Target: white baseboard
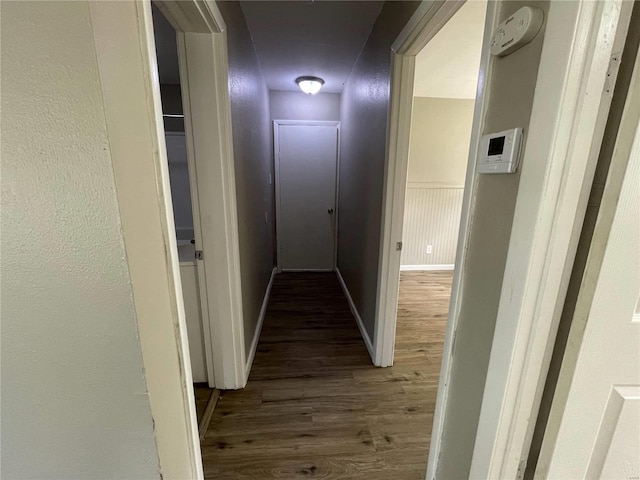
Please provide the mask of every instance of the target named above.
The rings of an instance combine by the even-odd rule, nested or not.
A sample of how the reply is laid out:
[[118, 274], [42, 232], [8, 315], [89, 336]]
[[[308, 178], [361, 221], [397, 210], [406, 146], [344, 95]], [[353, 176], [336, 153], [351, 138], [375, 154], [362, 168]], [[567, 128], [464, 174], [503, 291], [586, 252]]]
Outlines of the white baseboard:
[[437, 264], [435, 265], [401, 265], [400, 271], [447, 271], [454, 270], [455, 264]]
[[331, 269], [281, 269], [281, 272], [290, 272], [294, 273], [305, 272], [332, 272], [335, 270]]
[[338, 268], [335, 269], [336, 273], [343, 290], [348, 302], [351, 311], [355, 319], [368, 351], [373, 362], [375, 363], [375, 354], [372, 342], [365, 328], [361, 318], [353, 301], [349, 291], [343, 278]]
[[265, 317], [271, 290], [277, 270], [277, 268], [273, 268], [269, 283], [266, 289], [260, 312], [258, 321], [252, 342], [251, 349], [247, 360], [245, 373], [246, 375], [246, 379], [248, 380], [250, 372], [257, 349]]

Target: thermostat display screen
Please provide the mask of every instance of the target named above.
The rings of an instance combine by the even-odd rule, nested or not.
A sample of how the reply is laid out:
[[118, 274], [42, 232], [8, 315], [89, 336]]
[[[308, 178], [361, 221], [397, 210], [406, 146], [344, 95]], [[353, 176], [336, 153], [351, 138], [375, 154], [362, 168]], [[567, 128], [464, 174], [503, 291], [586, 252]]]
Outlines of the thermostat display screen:
[[497, 155], [501, 155], [503, 153], [505, 140], [505, 136], [491, 138], [489, 142], [488, 153], [489, 156]]
[[484, 135], [482, 138], [477, 159], [477, 173], [484, 174], [492, 174], [515, 173], [518, 166], [523, 134], [523, 129], [518, 127], [511, 129]]

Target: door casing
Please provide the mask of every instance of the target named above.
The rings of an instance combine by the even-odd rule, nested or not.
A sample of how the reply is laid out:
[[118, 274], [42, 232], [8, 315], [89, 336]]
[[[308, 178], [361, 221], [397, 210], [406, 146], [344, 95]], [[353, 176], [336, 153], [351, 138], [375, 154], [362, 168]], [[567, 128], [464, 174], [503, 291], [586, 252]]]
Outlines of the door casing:
[[[640, 400], [640, 363], [637, 358], [638, 336], [640, 332], [640, 303], [638, 297], [639, 240], [637, 218], [638, 180], [638, 164], [640, 137], [640, 51], [633, 60], [635, 64], [618, 129], [615, 133], [615, 146], [612, 153], [606, 181], [594, 229], [566, 344], [540, 451], [535, 470], [535, 479], [556, 478], [563, 476], [601, 478], [606, 453], [615, 434], [612, 428], [618, 420], [615, 407], [622, 409], [625, 402]], [[603, 400], [602, 393], [585, 398], [584, 390], [588, 389], [591, 395], [594, 382], [604, 377], [617, 384], [610, 387], [606, 413], [582, 410], [583, 403], [592, 407]], [[621, 311], [631, 314], [624, 320], [630, 330], [623, 340], [604, 337], [621, 327], [612, 322], [618, 322]], [[612, 363], [628, 376], [628, 369], [634, 369], [635, 380], [609, 377]], [[604, 343], [615, 345], [617, 357], [611, 357], [611, 352], [601, 349]], [[567, 449], [576, 449], [576, 443], [581, 443], [576, 455], [567, 455]], [[575, 422], [580, 423], [582, 436], [576, 437]], [[584, 361], [590, 361], [602, 368], [585, 367]], [[624, 309], [631, 305], [636, 304], [635, 314]], [[597, 357], [600, 351], [609, 359], [592, 360]], [[576, 395], [577, 384], [581, 384], [583, 394]], [[635, 338], [635, 348], [624, 342]], [[588, 457], [589, 468], [579, 472], [584, 466]], [[576, 418], [575, 412], [580, 412], [580, 418]], [[580, 403], [580, 408], [576, 409], [576, 401]]]
[[337, 262], [338, 221], [339, 211], [339, 206], [338, 202], [339, 196], [339, 173], [340, 151], [340, 121], [283, 120], [273, 120], [274, 138], [275, 187], [276, 207], [276, 233], [277, 255], [277, 266], [278, 272], [282, 272], [281, 255], [281, 240], [280, 232], [282, 231], [281, 222], [280, 190], [279, 159], [280, 142], [279, 141], [279, 125], [286, 125], [315, 126], [335, 126], [337, 133], [336, 167], [335, 178], [335, 198], [334, 203], [335, 207], [334, 218], [334, 245], [333, 264], [332, 271], [335, 271]]
[[214, 1], [156, 1], [157, 6], [177, 31], [178, 56], [193, 210], [196, 249], [203, 251], [203, 258], [197, 262], [209, 385], [221, 389], [243, 388], [247, 383], [241, 288], [237, 209], [231, 113], [228, 83], [228, 68], [226, 24]]

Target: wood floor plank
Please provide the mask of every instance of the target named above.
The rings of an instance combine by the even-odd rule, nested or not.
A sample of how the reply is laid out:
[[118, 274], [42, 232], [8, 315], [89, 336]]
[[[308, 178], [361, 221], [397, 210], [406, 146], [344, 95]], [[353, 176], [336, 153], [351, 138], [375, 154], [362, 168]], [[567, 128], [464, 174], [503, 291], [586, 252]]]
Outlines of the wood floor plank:
[[403, 272], [401, 276], [395, 357], [395, 366], [384, 369], [373, 367], [367, 351], [337, 279], [333, 273], [288, 273], [277, 275], [273, 286], [260, 341], [247, 387], [243, 390], [222, 392], [202, 444], [204, 470], [206, 479], [295, 479], [302, 478], [343, 479], [384, 479], [411, 480], [424, 478], [443, 346], [452, 276], [450, 272]]
[[196, 412], [198, 423], [200, 424], [212, 393], [213, 389], [209, 388], [206, 383], [198, 383], [194, 385], [194, 394], [196, 405]]
[[218, 389], [213, 389], [208, 400], [205, 410], [201, 418], [199, 418], [198, 428], [200, 441], [203, 440], [209, 427], [212, 416], [219, 398], [220, 392]]

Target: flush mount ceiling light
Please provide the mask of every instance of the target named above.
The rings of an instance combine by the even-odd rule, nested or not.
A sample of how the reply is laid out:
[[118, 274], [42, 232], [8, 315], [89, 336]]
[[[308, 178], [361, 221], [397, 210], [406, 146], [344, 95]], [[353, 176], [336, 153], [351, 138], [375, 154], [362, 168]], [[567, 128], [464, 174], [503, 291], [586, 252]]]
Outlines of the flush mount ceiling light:
[[303, 92], [308, 94], [313, 95], [319, 92], [324, 82], [322, 78], [311, 76], [301, 76], [296, 79], [296, 82], [300, 88]]

